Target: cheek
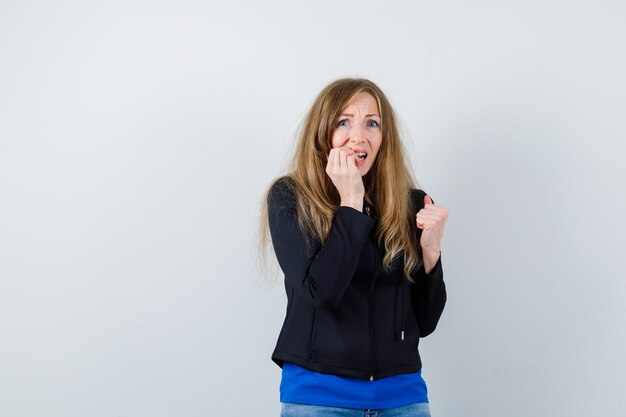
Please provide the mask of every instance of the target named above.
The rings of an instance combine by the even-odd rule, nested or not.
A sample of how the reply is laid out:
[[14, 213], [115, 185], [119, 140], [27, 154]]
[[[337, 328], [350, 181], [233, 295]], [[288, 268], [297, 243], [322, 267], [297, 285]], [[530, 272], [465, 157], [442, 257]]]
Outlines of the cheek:
[[372, 144], [373, 149], [374, 148], [376, 155], [380, 150], [380, 149], [382, 142], [382, 137], [378, 137]]
[[337, 131], [336, 131], [332, 134], [331, 141], [331, 147], [334, 148], [341, 146], [343, 142], [342, 135]]

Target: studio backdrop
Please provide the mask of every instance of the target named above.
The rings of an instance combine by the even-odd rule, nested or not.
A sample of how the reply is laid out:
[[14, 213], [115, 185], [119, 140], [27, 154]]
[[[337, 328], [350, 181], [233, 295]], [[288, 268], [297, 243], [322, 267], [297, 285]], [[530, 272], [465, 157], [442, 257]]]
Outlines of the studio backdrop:
[[421, 340], [420, 349], [432, 412], [435, 417], [624, 416], [626, 380], [626, 269], [624, 265], [626, 97], [626, 5], [618, 1], [336, 1], [6, 1], [0, 3], [0, 417], [174, 417], [278, 415], [280, 370], [270, 359], [287, 306], [280, 272], [266, 279], [257, 268], [257, 233], [263, 193], [272, 180], [286, 172], [300, 122], [320, 89], [334, 79], [347, 76], [368, 77], [383, 89], [397, 112], [413, 173], [422, 188], [450, 211], [441, 253], [449, 299], [436, 332]]

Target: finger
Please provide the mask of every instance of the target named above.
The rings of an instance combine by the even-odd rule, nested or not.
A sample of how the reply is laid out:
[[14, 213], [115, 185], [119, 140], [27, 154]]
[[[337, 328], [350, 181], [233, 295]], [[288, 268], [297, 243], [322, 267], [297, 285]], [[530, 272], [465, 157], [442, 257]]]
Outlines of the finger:
[[353, 170], [351, 169], [356, 169], [356, 155], [354, 154], [352, 154], [347, 156], [347, 161], [348, 169]]
[[335, 163], [335, 153], [333, 149], [331, 149], [327, 157], [327, 169], [331, 172], [333, 168]]
[[347, 155], [352, 153], [356, 153], [349, 147], [347, 146], [343, 146], [336, 149], [345, 150]]
[[431, 198], [429, 197], [431, 196], [425, 195], [424, 198], [424, 205], [429, 204], [434, 204]]
[[347, 147], [341, 147], [339, 152], [340, 156], [340, 162], [341, 166], [343, 169], [347, 169], [350, 167], [351, 163], [349, 160], [349, 158], [356, 153], [349, 148]]
[[447, 219], [449, 210], [447, 208], [433, 205], [432, 205], [428, 207], [420, 210], [417, 214], [421, 214], [442, 219]]
[[422, 224], [422, 225], [426, 225], [430, 228], [441, 228], [445, 225], [445, 220], [440, 217], [417, 217], [415, 222]]
[[334, 154], [334, 167], [337, 173], [339, 173], [341, 168], [341, 154], [339, 149], [335, 149]]
[[430, 212], [426, 211], [421, 211], [416, 214], [416, 219], [422, 220], [426, 220], [440, 222], [444, 220], [445, 220], [445, 218], [444, 213], [437, 211]]
[[339, 171], [339, 158], [338, 153], [336, 149], [331, 149], [329, 163], [329, 167], [330, 171], [333, 173], [333, 177], [337, 175]]
[[416, 221], [421, 223], [430, 222], [434, 222], [438, 220], [438, 218], [432, 217], [431, 216], [417, 215], [415, 219], [416, 219]]
[[420, 219], [422, 220], [416, 220], [416, 224], [418, 228], [425, 230], [428, 229], [432, 229], [436, 227], [437, 223], [432, 221], [433, 220], [426, 220]]
[[434, 220], [439, 220], [443, 218], [443, 213], [442, 213], [438, 211], [422, 211], [416, 214], [417, 219], [418, 218]]
[[346, 169], [347, 167], [346, 158], [347, 154], [345, 149], [344, 148], [340, 148], [338, 152], [339, 156], [338, 160], [339, 158], [338, 164], [341, 170], [342, 169]]

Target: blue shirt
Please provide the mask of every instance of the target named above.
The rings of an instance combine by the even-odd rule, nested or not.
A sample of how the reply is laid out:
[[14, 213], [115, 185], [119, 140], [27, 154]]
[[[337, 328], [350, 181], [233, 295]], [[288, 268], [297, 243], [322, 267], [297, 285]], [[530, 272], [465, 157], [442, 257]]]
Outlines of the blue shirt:
[[421, 370], [415, 373], [403, 374], [386, 377], [373, 381], [369, 381], [353, 378], [320, 373], [308, 370], [288, 362], [284, 362], [282, 370], [282, 376], [280, 386], [280, 402], [287, 402], [339, 407], [367, 409], [379, 409], [399, 407], [414, 403], [428, 402], [426, 385], [421, 375]]

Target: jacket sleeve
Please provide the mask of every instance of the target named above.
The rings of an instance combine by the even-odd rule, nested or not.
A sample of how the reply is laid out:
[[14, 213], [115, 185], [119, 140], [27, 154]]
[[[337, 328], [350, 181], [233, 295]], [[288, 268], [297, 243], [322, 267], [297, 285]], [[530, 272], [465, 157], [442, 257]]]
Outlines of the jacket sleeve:
[[[329, 310], [337, 308], [354, 275], [361, 253], [374, 222], [370, 216], [351, 207], [341, 206], [336, 212], [329, 235], [323, 244], [307, 235], [298, 226], [295, 193], [285, 182], [279, 181], [271, 188], [268, 198], [268, 208], [270, 232], [277, 259], [287, 282], [299, 296], [317, 308]], [[307, 236], [310, 242], [310, 248], [307, 247]]]
[[[423, 262], [420, 267], [412, 276], [416, 284], [410, 284], [410, 292], [413, 309], [420, 331], [420, 337], [424, 337], [430, 334], [434, 331], [441, 316], [447, 299], [447, 295], [443, 275], [440, 252], [439, 259], [429, 274], [426, 274]], [[426, 194], [420, 190], [412, 190], [414, 205], [417, 209], [416, 213], [424, 206], [423, 199]], [[417, 230], [416, 236], [418, 245], [421, 235], [421, 230], [415, 226]]]

